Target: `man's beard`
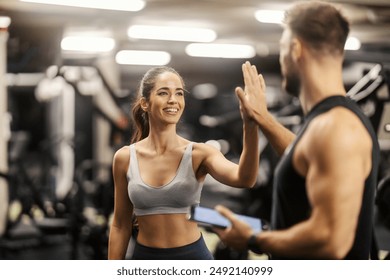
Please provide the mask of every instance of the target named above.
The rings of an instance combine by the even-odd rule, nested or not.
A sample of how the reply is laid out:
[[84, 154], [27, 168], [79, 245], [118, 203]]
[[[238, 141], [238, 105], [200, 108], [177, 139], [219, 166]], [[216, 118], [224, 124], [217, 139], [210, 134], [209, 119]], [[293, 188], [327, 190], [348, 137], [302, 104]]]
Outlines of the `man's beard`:
[[286, 92], [291, 95], [295, 97], [299, 97], [299, 95], [301, 88], [301, 83], [300, 79], [296, 73], [288, 73], [284, 78], [284, 83], [283, 85]]

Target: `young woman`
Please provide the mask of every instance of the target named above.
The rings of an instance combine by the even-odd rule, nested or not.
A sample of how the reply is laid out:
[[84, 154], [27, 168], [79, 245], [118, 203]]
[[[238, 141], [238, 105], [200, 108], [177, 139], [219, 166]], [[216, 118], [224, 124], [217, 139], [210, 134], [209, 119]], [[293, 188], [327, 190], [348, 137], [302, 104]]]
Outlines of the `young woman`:
[[138, 233], [132, 259], [214, 259], [205, 244], [197, 224], [187, 219], [190, 205], [199, 204], [201, 191], [205, 177], [209, 174], [221, 183], [239, 188], [250, 188], [255, 184], [258, 171], [259, 156], [258, 151], [258, 126], [243, 114], [243, 150], [238, 165], [226, 159], [221, 152], [209, 145], [202, 143], [194, 143], [176, 134], [176, 128], [185, 107], [185, 87], [183, 79], [174, 69], [167, 67], [154, 67], [147, 72], [140, 83], [139, 96], [133, 106], [133, 117], [137, 129], [130, 146], [123, 147], [116, 152], [113, 162], [113, 172], [115, 188], [113, 221], [110, 230], [108, 259], [124, 259], [132, 231], [132, 217], [134, 213], [138, 221]]

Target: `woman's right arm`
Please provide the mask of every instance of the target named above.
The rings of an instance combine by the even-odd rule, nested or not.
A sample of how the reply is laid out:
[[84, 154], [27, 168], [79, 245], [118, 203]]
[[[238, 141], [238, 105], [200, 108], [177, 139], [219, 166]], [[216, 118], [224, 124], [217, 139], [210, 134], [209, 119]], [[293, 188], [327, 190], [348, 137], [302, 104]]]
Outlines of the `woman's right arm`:
[[127, 187], [128, 184], [126, 176], [130, 158], [129, 153], [129, 147], [123, 147], [115, 153], [113, 161], [113, 174], [115, 190], [114, 191], [114, 211], [112, 223], [110, 229], [108, 249], [108, 259], [124, 259], [125, 257], [132, 230], [132, 222], [133, 206], [128, 196]]

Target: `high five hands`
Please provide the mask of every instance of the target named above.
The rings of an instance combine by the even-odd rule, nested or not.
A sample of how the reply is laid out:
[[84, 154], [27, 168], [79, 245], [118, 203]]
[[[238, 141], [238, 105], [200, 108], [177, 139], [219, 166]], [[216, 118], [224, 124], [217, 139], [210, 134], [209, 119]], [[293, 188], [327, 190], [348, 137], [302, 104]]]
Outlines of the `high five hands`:
[[264, 79], [262, 75], [258, 73], [256, 66], [252, 65], [247, 60], [242, 66], [242, 68], [245, 86], [244, 89], [238, 87], [234, 90], [240, 102], [240, 109], [243, 119], [248, 119], [255, 120], [263, 116], [268, 113], [265, 95], [265, 91], [266, 87]]

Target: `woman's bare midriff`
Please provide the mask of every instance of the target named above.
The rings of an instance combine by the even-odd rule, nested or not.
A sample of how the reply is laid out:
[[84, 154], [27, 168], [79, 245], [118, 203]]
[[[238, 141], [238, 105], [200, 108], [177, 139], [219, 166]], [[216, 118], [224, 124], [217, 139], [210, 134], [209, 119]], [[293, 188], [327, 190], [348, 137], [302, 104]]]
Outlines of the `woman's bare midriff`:
[[188, 220], [186, 214], [159, 214], [155, 215], [138, 216], [139, 231], [137, 239], [138, 243], [149, 247], [160, 248], [171, 248], [183, 246], [190, 244], [196, 241], [200, 238], [201, 234], [197, 224], [194, 222]]

